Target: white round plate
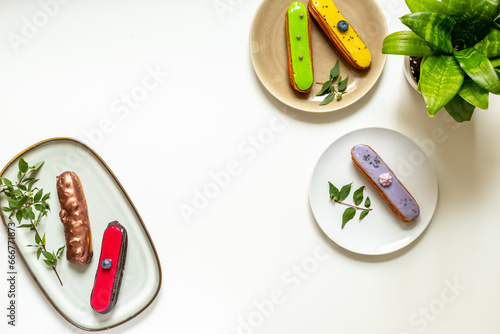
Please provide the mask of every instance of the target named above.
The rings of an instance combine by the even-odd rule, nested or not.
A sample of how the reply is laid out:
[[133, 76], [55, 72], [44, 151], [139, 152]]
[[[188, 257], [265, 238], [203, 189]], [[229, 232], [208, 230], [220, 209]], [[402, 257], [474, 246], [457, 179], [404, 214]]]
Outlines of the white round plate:
[[[351, 132], [334, 141], [325, 151], [320, 158], [313, 172], [310, 187], [310, 203], [313, 214], [320, 228], [330, 239], [343, 248], [356, 253], [368, 255], [376, 255], [387, 254], [398, 250], [408, 245], [417, 239], [427, 227], [431, 220], [437, 204], [438, 188], [437, 178], [432, 163], [422, 148], [409, 138], [402, 134], [393, 130], [381, 128], [367, 128]], [[365, 144], [371, 146], [389, 166], [413, 196], [419, 205], [421, 211], [420, 215], [414, 222], [405, 223], [397, 217], [379, 193], [353, 163], [350, 151], [357, 144]], [[350, 195], [345, 201], [353, 204], [352, 193], [361, 186], [365, 186], [364, 195], [370, 197], [372, 210], [363, 220], [359, 221], [359, 213], [341, 229], [342, 215], [347, 207], [338, 203], [330, 202], [328, 182], [332, 182], [338, 189], [347, 184], [353, 182]]]

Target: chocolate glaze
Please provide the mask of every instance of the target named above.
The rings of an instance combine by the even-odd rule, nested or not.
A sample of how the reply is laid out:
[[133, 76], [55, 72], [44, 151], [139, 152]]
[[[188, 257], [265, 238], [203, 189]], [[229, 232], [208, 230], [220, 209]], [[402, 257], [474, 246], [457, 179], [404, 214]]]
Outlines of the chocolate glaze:
[[56, 186], [61, 208], [59, 215], [64, 227], [66, 242], [66, 257], [69, 262], [79, 264], [86, 264], [90, 262], [93, 255], [92, 246], [91, 231], [88, 214], [87, 205], [79, 177], [74, 172], [66, 171], [57, 177]]

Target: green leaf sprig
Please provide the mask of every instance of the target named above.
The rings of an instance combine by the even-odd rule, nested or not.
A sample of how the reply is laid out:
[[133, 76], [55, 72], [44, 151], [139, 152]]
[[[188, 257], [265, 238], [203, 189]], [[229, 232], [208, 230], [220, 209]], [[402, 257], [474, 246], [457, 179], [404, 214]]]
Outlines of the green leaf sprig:
[[[320, 104], [321, 105], [325, 105], [335, 100], [339, 101], [342, 100], [343, 94], [348, 93], [344, 91], [347, 87], [348, 74], [344, 80], [340, 75], [340, 71], [339, 60], [337, 60], [336, 64], [330, 71], [330, 78], [328, 81], [324, 82], [321, 89], [316, 95], [317, 96], [328, 94]], [[335, 87], [335, 83], [337, 84], [337, 88]]]
[[[354, 205], [344, 202], [350, 194], [351, 190], [352, 183], [343, 186], [340, 190], [329, 181], [329, 196], [331, 201], [348, 206], [345, 210], [342, 217], [342, 224], [341, 228], [343, 229], [347, 223], [355, 217], [357, 211], [361, 211], [359, 218], [359, 222], [360, 221], [365, 218], [372, 209], [371, 207], [371, 201], [369, 196], [364, 197], [364, 190], [365, 186], [362, 186], [353, 192], [353, 199]], [[364, 207], [359, 206], [364, 202]]]
[[39, 189], [34, 185], [40, 180], [34, 177], [35, 173], [43, 166], [44, 161], [36, 163], [35, 165], [31, 166], [21, 157], [18, 164], [19, 171], [17, 175], [17, 180], [14, 182], [6, 178], [0, 178], [0, 194], [3, 193], [7, 200], [8, 206], [0, 207], [2, 211], [9, 213], [8, 218], [11, 220], [16, 219], [18, 223], [18, 228], [26, 228], [34, 232], [35, 245], [26, 245], [37, 248], [37, 260], [42, 255], [47, 266], [51, 267], [54, 271], [61, 285], [63, 284], [56, 269], [56, 265], [60, 259], [65, 246], [61, 246], [56, 252], [49, 252], [46, 248], [46, 236], [44, 232], [42, 236], [38, 230], [42, 218], [46, 216], [51, 209], [47, 201], [51, 193], [44, 193], [43, 189]]

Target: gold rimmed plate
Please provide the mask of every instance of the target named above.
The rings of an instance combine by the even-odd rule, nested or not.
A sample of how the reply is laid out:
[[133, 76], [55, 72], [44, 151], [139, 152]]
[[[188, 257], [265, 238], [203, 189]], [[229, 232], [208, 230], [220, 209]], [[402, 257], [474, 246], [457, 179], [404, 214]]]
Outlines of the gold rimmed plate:
[[[79, 328], [91, 331], [97, 331], [112, 328], [124, 323], [135, 317], [149, 306], [158, 294], [161, 284], [161, 269], [159, 259], [152, 240], [138, 212], [118, 180], [106, 164], [91, 148], [76, 140], [69, 138], [54, 138], [37, 143], [15, 156], [0, 173], [0, 177], [16, 180], [19, 159], [23, 158], [31, 165], [41, 161], [46, 161], [35, 176], [40, 180], [35, 185], [51, 195], [48, 200], [51, 210], [47, 216], [42, 218], [40, 226], [40, 233], [46, 233], [48, 251], [55, 250], [65, 243], [64, 229], [58, 214], [60, 208], [56, 187], [56, 176], [67, 170], [75, 172], [81, 180], [87, 203], [91, 228], [94, 255], [89, 265], [78, 265], [69, 263], [63, 252], [63, 258], [57, 266], [57, 270], [63, 284], [61, 285], [52, 269], [48, 268], [41, 259], [36, 259], [36, 248], [26, 246], [34, 243], [33, 231], [18, 228], [14, 230], [17, 258], [21, 258], [39, 288], [55, 309], [69, 322]], [[103, 233], [108, 223], [115, 220], [119, 221], [126, 229], [129, 235], [127, 257], [118, 300], [114, 308], [108, 314], [100, 314], [94, 311], [90, 304], [90, 296], [93, 286], [99, 258]], [[2, 212], [1, 219], [9, 231], [18, 223], [9, 221], [7, 212]], [[0, 206], [8, 206], [5, 196], [0, 196]]]
[[[314, 72], [314, 83], [310, 93], [299, 93], [293, 90], [288, 78], [287, 61], [287, 51], [285, 33], [285, 13], [292, 0], [263, 0], [254, 16], [250, 30], [249, 43], [251, 61], [257, 76], [261, 83], [268, 92], [284, 104], [296, 109], [309, 112], [328, 112], [344, 108], [359, 100], [372, 88], [379, 78], [384, 68], [387, 56], [381, 53], [382, 42], [388, 31], [384, 16], [377, 2], [373, 0], [334, 0], [336, 5], [343, 15], [353, 26], [366, 44], [372, 55], [372, 63], [370, 68], [366, 70], [356, 70], [346, 62], [342, 56], [335, 48], [311, 16], [311, 32]], [[330, 70], [335, 64], [338, 59], [340, 64], [340, 73], [344, 78], [349, 75], [347, 92], [340, 101], [335, 101], [323, 106], [319, 105], [325, 96], [315, 96], [320, 90], [323, 82], [329, 79]], [[307, 5], [307, 1], [302, 2]]]

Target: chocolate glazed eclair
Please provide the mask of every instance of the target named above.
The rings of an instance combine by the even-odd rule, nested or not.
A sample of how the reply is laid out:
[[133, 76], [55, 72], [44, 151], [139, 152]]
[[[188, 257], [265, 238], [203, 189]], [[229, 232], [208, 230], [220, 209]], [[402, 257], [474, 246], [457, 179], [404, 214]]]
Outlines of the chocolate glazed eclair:
[[66, 171], [57, 177], [56, 186], [61, 208], [59, 215], [62, 223], [63, 223], [66, 242], [66, 257], [69, 262], [77, 264], [88, 264], [91, 260], [93, 255], [91, 231], [86, 201], [81, 183], [78, 175], [70, 171]]

